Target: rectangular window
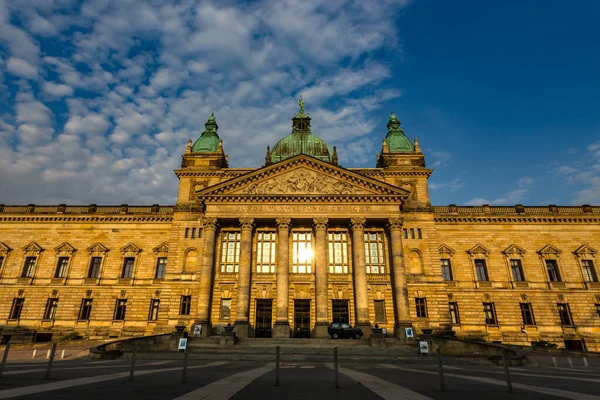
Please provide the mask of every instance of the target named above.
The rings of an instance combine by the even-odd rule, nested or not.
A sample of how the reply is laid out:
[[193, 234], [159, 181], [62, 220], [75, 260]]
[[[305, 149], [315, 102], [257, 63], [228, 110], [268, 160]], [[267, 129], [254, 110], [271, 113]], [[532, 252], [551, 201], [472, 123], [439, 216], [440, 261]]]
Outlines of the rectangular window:
[[522, 264], [520, 259], [511, 259], [510, 261], [511, 271], [513, 279], [513, 281], [518, 282], [526, 281], [525, 280], [523, 272], [522, 265]]
[[408, 231], [405, 227], [403, 230], [403, 235], [404, 239], [408, 239]]
[[584, 276], [585, 281], [590, 282], [597, 282], [598, 280], [594, 265], [592, 260], [582, 260], [582, 264], [583, 268]]
[[558, 265], [556, 260], [547, 260], [545, 261], [548, 273], [549, 280], [552, 282], [560, 282], [561, 280], [558, 268]]
[[257, 273], [275, 273], [276, 257], [276, 232], [258, 232], [257, 255]]
[[125, 320], [127, 300], [125, 299], [117, 299], [115, 305], [114, 320]]
[[533, 311], [531, 303], [520, 303], [520, 307], [522, 316], [523, 324], [526, 325], [536, 325]]
[[423, 318], [427, 318], [427, 313], [426, 298], [415, 298], [416, 308], [417, 317]]
[[476, 275], [478, 281], [487, 281], [489, 280], [486, 266], [485, 260], [481, 259], [476, 259], [475, 261]]
[[221, 262], [220, 271], [223, 273], [237, 273], [239, 268], [240, 244], [241, 232], [227, 232], [227, 231], [222, 234]]
[[21, 314], [22, 309], [24, 304], [24, 298], [14, 298], [9, 317], [11, 319], [19, 319]]
[[134, 267], [135, 259], [134, 257], [126, 257], [124, 260], [122, 272], [122, 278], [131, 279], [133, 276], [133, 271]]
[[58, 302], [58, 298], [48, 298], [44, 314], [44, 320], [51, 320], [55, 319], [56, 311]]
[[203, 229], [202, 228], [198, 228], [198, 231], [197, 238], [202, 238]]
[[365, 246], [365, 254], [366, 270], [367, 274], [383, 274], [386, 272], [385, 265], [385, 258], [383, 246], [383, 234], [380, 232], [369, 232], [364, 234]]
[[348, 274], [348, 262], [347, 239], [347, 234], [344, 232], [333, 232], [328, 234], [329, 243], [329, 273], [334, 274]]
[[600, 303], [596, 303], [595, 305], [596, 311], [599, 317], [600, 317]]
[[102, 257], [92, 257], [90, 264], [89, 272], [88, 274], [88, 278], [98, 278], [100, 273], [100, 270], [102, 262]]
[[410, 228], [410, 239], [415, 239], [415, 233], [414, 228]]
[[450, 259], [442, 259], [440, 260], [441, 264], [441, 268], [442, 274], [444, 281], [452, 281], [453, 279], [452, 271], [451, 266]]
[[572, 316], [570, 309], [569, 304], [565, 303], [557, 303], [558, 310], [561, 321], [561, 324], [567, 326], [574, 326]]
[[422, 239], [422, 233], [420, 228], [417, 228], [417, 237], [418, 239]]
[[189, 236], [190, 228], [185, 228], [185, 231], [184, 238], [188, 238]]
[[26, 278], [28, 278], [33, 277], [36, 261], [36, 257], [26, 257], [21, 277]]
[[180, 306], [180, 310], [179, 314], [182, 315], [190, 315], [191, 307], [191, 302], [192, 296], [190, 295], [182, 295], [181, 297]]
[[458, 306], [457, 302], [449, 302], [449, 310], [452, 324], [460, 324], [460, 319]]
[[87, 298], [83, 298], [82, 301], [80, 308], [79, 315], [78, 319], [83, 321], [85, 320], [89, 320], [91, 315], [92, 307], [93, 303], [93, 299]]
[[229, 320], [231, 316], [231, 299], [221, 299], [220, 318], [222, 320]]
[[152, 321], [156, 321], [158, 318], [160, 300], [156, 299], [152, 299], [150, 303], [150, 306], [148, 320]]
[[193, 240], [196, 236], [196, 228], [192, 228], [192, 232], [191, 237]]
[[293, 240], [292, 244], [293, 246], [293, 254], [292, 273], [312, 273], [312, 234], [309, 232], [294, 232], [292, 236]]
[[69, 257], [59, 257], [56, 268], [55, 274], [55, 278], [65, 278], [67, 273], [67, 269], [69, 261]]
[[167, 262], [167, 258], [165, 257], [161, 257], [157, 259], [156, 273], [155, 276], [156, 279], [164, 279], [166, 274]]
[[386, 322], [386, 320], [385, 300], [375, 300], [374, 302], [375, 318], [375, 322]]
[[485, 319], [485, 324], [488, 325], [497, 325], [498, 323], [496, 314], [495, 305], [493, 302], [485, 302], [483, 304]]

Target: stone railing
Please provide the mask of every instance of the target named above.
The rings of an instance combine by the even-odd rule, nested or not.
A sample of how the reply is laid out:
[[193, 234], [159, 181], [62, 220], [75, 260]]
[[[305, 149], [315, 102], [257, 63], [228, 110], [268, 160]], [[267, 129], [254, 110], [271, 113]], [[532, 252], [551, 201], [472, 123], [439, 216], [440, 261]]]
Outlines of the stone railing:
[[600, 206], [592, 206], [588, 205], [578, 206], [558, 206], [554, 205], [544, 206], [525, 206], [518, 204], [514, 206], [492, 206], [488, 205], [476, 206], [459, 206], [453, 204], [446, 206], [433, 206], [434, 213], [441, 215], [479, 215], [483, 216], [498, 215], [516, 216], [531, 215], [543, 215], [548, 216], [555, 215], [559, 216], [574, 215], [581, 215], [600, 216]]
[[6, 205], [0, 204], [0, 213], [7, 214], [31, 214], [38, 215], [61, 214], [131, 214], [135, 215], [146, 214], [172, 214], [174, 206], [161, 206], [157, 204], [145, 206], [134, 206], [125, 204], [119, 205], [100, 206], [93, 204], [86, 206], [76, 205], [78, 206], [68, 206], [63, 204], [50, 206], [46, 205], [37, 205], [33, 204], [25, 205]]

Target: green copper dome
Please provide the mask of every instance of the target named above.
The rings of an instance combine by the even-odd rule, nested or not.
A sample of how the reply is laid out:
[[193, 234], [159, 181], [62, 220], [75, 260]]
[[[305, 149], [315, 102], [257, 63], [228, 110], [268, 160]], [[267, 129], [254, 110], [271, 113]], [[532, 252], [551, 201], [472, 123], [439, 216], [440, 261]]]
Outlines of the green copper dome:
[[211, 114], [205, 125], [205, 131], [201, 135], [201, 137], [196, 140], [192, 147], [192, 152], [216, 152], [218, 148], [219, 142], [219, 137], [217, 133], [218, 127], [215, 119], [214, 114]]
[[400, 122], [397, 118], [393, 112], [390, 115], [389, 121], [387, 125], [388, 129], [387, 135], [385, 139], [388, 150], [392, 153], [397, 152], [415, 152], [415, 147], [411, 140], [406, 137], [403, 130], [400, 127]]
[[304, 102], [300, 97], [300, 111], [292, 118], [293, 124], [292, 133], [279, 141], [273, 148], [270, 153], [270, 162], [275, 163], [290, 158], [299, 154], [305, 154], [327, 162], [332, 162], [332, 153], [329, 147], [325, 141], [310, 132], [310, 117], [304, 113]]

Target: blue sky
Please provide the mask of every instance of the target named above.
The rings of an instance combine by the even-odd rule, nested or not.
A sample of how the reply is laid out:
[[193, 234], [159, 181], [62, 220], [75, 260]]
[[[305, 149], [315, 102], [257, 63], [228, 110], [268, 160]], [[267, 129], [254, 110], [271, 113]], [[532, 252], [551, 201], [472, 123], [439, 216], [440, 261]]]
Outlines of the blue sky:
[[600, 204], [600, 3], [593, 1], [466, 1], [456, 2], [425, 0], [334, 1], [264, 0], [260, 1], [140, 0], [0, 0], [0, 203], [11, 204], [122, 204], [174, 203], [178, 182], [172, 171], [177, 168], [188, 138], [197, 139], [209, 114], [214, 111], [231, 167], [257, 167], [263, 164], [265, 149], [290, 132], [291, 117], [297, 110], [297, 96], [302, 95], [312, 120], [313, 132], [337, 147], [341, 165], [348, 167], [374, 167], [390, 110], [397, 114], [408, 137], [418, 137], [429, 166], [435, 170], [430, 180], [432, 204], [492, 204], [497, 205]]

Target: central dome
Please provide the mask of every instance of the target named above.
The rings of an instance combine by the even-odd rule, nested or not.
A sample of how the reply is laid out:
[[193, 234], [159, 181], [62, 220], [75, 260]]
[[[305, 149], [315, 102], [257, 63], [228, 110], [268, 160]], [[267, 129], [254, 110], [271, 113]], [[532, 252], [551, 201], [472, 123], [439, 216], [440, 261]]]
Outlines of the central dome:
[[304, 113], [304, 102], [300, 97], [300, 111], [292, 118], [293, 124], [292, 133], [282, 139], [275, 145], [270, 153], [270, 160], [272, 164], [295, 156], [301, 154], [305, 154], [326, 162], [333, 162], [332, 153], [326, 142], [317, 136], [311, 133], [310, 126], [310, 117]]

